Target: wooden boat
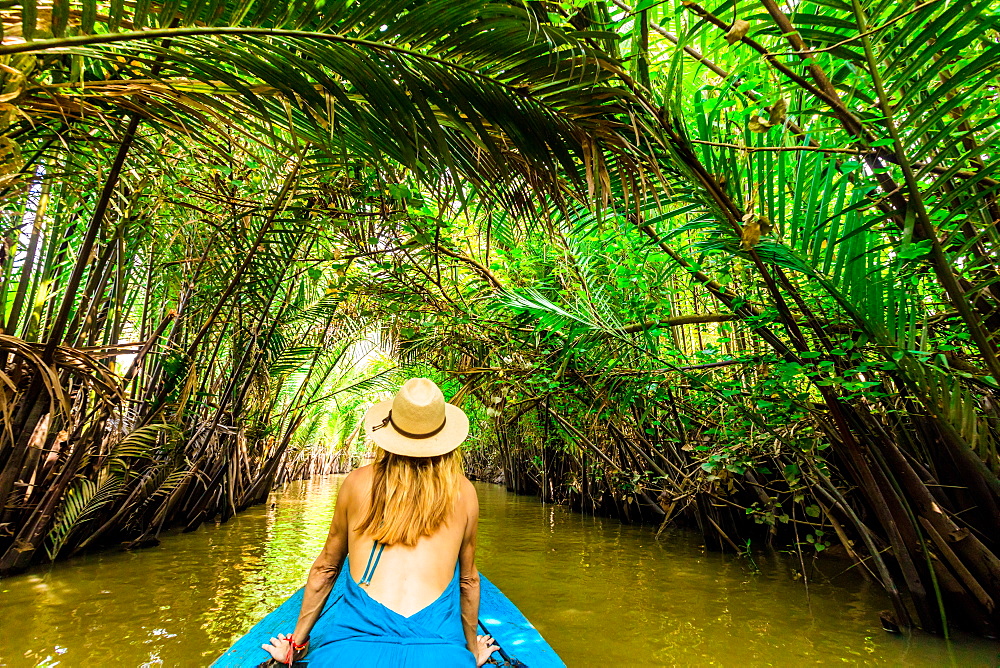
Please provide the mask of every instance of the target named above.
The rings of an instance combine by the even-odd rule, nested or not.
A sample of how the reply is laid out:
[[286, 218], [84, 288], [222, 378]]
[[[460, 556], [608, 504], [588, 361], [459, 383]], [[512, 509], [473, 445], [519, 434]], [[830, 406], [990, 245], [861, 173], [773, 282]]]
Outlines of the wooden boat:
[[[494, 585], [485, 576], [481, 576], [480, 622], [495, 639], [506, 656], [492, 656], [502, 665], [515, 665], [522, 664], [528, 668], [553, 668], [566, 666], [560, 658], [512, 602]], [[300, 589], [252, 628], [227, 651], [212, 664], [212, 668], [229, 668], [257, 666], [268, 657], [260, 646], [280, 632], [288, 633], [294, 627], [301, 607], [302, 593]], [[344, 570], [331, 593], [328, 606], [339, 598], [344, 585], [344, 577], [349, 577]], [[308, 654], [304, 661], [308, 664]], [[336, 614], [332, 608], [329, 613]]]

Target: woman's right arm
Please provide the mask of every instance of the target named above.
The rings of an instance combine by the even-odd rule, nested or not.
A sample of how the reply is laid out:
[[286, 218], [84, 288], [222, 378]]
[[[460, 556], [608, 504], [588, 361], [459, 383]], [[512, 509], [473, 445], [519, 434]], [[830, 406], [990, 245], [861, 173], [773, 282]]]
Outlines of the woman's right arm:
[[477, 666], [483, 666], [494, 652], [499, 649], [491, 635], [477, 635], [480, 598], [480, 576], [475, 563], [476, 543], [479, 514], [478, 496], [474, 486], [466, 479], [463, 486], [463, 503], [466, 513], [466, 526], [459, 555], [461, 603], [461, 614], [467, 646], [476, 659]]
[[472, 653], [476, 655], [476, 633], [478, 625], [478, 616], [480, 597], [480, 580], [475, 561], [477, 530], [479, 512], [478, 497], [475, 489], [468, 481], [464, 481], [462, 496], [466, 513], [466, 526], [459, 555], [461, 603], [461, 613], [467, 646]]

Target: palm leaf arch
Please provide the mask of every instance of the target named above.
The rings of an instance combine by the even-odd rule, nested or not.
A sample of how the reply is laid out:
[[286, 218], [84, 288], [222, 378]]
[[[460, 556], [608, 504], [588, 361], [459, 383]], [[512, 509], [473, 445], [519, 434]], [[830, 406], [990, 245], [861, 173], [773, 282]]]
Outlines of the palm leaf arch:
[[[293, 157], [310, 147], [302, 168], [331, 177], [325, 185], [348, 215], [316, 214], [325, 191], [285, 208], [268, 235], [295, 239], [300, 230], [344, 241], [357, 263], [398, 243], [388, 261], [365, 264], [369, 277], [345, 276], [336, 295], [311, 314], [304, 295], [287, 296], [293, 327], [327, 324], [331, 309], [386, 319], [400, 354], [464, 372], [462, 394], [507, 389], [535, 375], [519, 364], [536, 361], [571, 389], [564, 396], [544, 390], [538, 406], [560, 405], [588, 414], [619, 401], [624, 407], [608, 424], [566, 434], [602, 446], [612, 435], [618, 464], [649, 473], [636, 454], [696, 470], [706, 464], [671, 446], [653, 448], [640, 432], [625, 440], [619, 435], [657, 413], [627, 378], [661, 389], [680, 361], [665, 354], [655, 324], [672, 320], [666, 309], [639, 312], [653, 324], [626, 321], [605, 278], [612, 266], [610, 253], [585, 235], [616, 225], [628, 230], [630, 247], [668, 269], [651, 279], [669, 288], [669, 271], [684, 275], [728, 310], [720, 321], [739, 320], [777, 364], [797, 364], [827, 384], [829, 368], [847, 369], [830, 340], [847, 332], [865, 364], [900, 364], [867, 371], [918, 407], [896, 422], [877, 423], [867, 403], [815, 384], [827, 404], [796, 398], [819, 421], [840, 410], [854, 426], [829, 429], [840, 463], [862, 448], [884, 485], [866, 485], [867, 502], [903, 569], [936, 568], [906, 503], [950, 531], [953, 522], [996, 527], [988, 484], [996, 485], [995, 429], [984, 415], [996, 384], [982, 369], [959, 375], [913, 353], [929, 329], [904, 281], [920, 282], [924, 296], [939, 290], [942, 262], [918, 251], [936, 238], [960, 283], [956, 302], [972, 301], [969, 328], [996, 314], [996, 181], [995, 120], [987, 90], [997, 62], [996, 21], [984, 1], [965, 6], [928, 2], [910, 8], [883, 1], [801, 3], [789, 19], [775, 3], [765, 0], [765, 13], [729, 2], [716, 8], [683, 2], [675, 41], [716, 57], [729, 22], [718, 18], [733, 9], [755, 26], [721, 56], [730, 72], [703, 83], [693, 101], [683, 97], [690, 51], [673, 50], [666, 77], [651, 80], [635, 62], [600, 53], [611, 41], [590, 30], [623, 17], [596, 4], [567, 21], [576, 28], [551, 26], [546, 5], [491, 3], [331, 3], [319, 12], [299, 3], [273, 18], [274, 4], [167, 3], [152, 16], [99, 18], [81, 38], [42, 40], [6, 50], [15, 59], [35, 50], [63, 68], [57, 85], [38, 77], [16, 98], [40, 123], [15, 119], [14, 140], [50, 161], [65, 153], [55, 133], [91, 133], [101, 151], [122, 117], [136, 114], [173, 141], [195, 140], [220, 157], [248, 140], [274, 144]], [[566, 203], [541, 226], [554, 247], [530, 289], [504, 291], [463, 254], [461, 233], [453, 236], [428, 214], [418, 222], [379, 213], [390, 197], [359, 192], [403, 183], [412, 174], [429, 188], [494, 197], [497, 208], [477, 217], [506, 246], [542, 241], [535, 209], [540, 200], [605, 195], [614, 204], [597, 217]], [[925, 506], [919, 477], [899, 479], [883, 461], [900, 453], [945, 469], [957, 454], [983, 468], [980, 511], [955, 495], [937, 510]], [[302, 336], [256, 339], [249, 327], [242, 333], [261, 348], [262, 365], [251, 370], [262, 404], [271, 369], [280, 381], [322, 345]], [[252, 222], [241, 228], [240, 215], [214, 221], [231, 246], [246, 250], [267, 211], [247, 209]], [[267, 287], [286, 256], [265, 250], [248, 265], [247, 278]], [[636, 189], [627, 173], [652, 152], [656, 191]], [[934, 603], [915, 587], [912, 598], [923, 626], [936, 629]], [[233, 258], [213, 258], [204, 275], [222, 284]], [[974, 565], [995, 563], [995, 542], [962, 556]], [[922, 206], [939, 234], [911, 227]], [[946, 441], [910, 439], [929, 427], [923, 411]], [[697, 423], [691, 395], [672, 402]], [[248, 311], [268, 301], [252, 294], [239, 296]], [[84, 174], [88, 153], [79, 151], [70, 167]], [[734, 281], [733, 264], [760, 280]], [[267, 168], [280, 176], [287, 167], [284, 154]], [[921, 580], [882, 574], [884, 585]], [[368, 169], [366, 179], [348, 177], [359, 161]], [[761, 236], [764, 217], [776, 223], [776, 234]], [[73, 84], [74, 60], [89, 86]], [[715, 102], [737, 101], [738, 117]], [[976, 343], [984, 359], [992, 346], [988, 338]], [[909, 543], [899, 540], [897, 527], [910, 526]], [[896, 416], [898, 407], [886, 399], [881, 409]], [[742, 410], [742, 389], [729, 402]], [[442, 284], [442, 264], [455, 278]]]
[[635, 167], [630, 144], [617, 117], [624, 91], [613, 84], [607, 58], [570, 30], [539, 23], [531, 10], [515, 3], [433, 0], [429, 2], [327, 3], [320, 11], [307, 3], [288, 6], [286, 15], [271, 15], [268, 3], [166, 3], [156, 15], [108, 17], [90, 27], [72, 26], [51, 39], [37, 31], [27, 43], [8, 36], [0, 54], [25, 66], [29, 52], [51, 73], [47, 80], [26, 82], [16, 101], [31, 119], [21, 118], [7, 131], [23, 146], [37, 143], [30, 138], [66, 132], [65, 122], [88, 124], [130, 112], [193, 139], [206, 138], [206, 128], [223, 125], [286, 143], [278, 128], [335, 156], [349, 155], [383, 164], [397, 164], [433, 181], [450, 172], [482, 187], [497, 183], [496, 192], [526, 187], [557, 197], [565, 196], [564, 183], [578, 189], [585, 178], [607, 170], [604, 153], [613, 151], [617, 168]]

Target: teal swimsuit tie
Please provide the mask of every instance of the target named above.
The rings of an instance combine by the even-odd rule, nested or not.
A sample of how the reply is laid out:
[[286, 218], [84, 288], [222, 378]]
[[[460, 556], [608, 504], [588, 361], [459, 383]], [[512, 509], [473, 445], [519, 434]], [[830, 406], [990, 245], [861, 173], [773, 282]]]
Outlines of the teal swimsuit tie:
[[358, 583], [359, 586], [367, 587], [370, 583], [375, 571], [385, 545], [375, 541], [373, 544], [365, 569]]

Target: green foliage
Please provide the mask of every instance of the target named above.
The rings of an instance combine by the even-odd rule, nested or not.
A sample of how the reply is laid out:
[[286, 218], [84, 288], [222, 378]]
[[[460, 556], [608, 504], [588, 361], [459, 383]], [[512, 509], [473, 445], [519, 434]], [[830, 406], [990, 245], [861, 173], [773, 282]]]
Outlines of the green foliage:
[[98, 477], [96, 482], [81, 477], [77, 478], [64, 495], [59, 511], [47, 536], [46, 549], [50, 559], [54, 559], [63, 547], [73, 531], [95, 516], [102, 507], [111, 503], [123, 492], [123, 482], [113, 474], [106, 473]]
[[[899, 622], [939, 631], [946, 601], [927, 589], [944, 573], [956, 592], [990, 592], [966, 600], [982, 630], [994, 627], [999, 523], [998, 390], [1000, 159], [995, 85], [1000, 52], [994, 4], [900, 3], [866, 0], [758, 4], [576, 1], [545, 4], [441, 0], [312, 4], [220, 3], [204, 1], [108, 8], [84, 2], [79, 23], [54, 12], [49, 26], [18, 10], [35, 32], [2, 47], [1, 154], [10, 158], [0, 177], [8, 212], [2, 301], [11, 354], [32, 362], [56, 406], [58, 369], [85, 376], [116, 438], [90, 437], [77, 480], [95, 481], [105, 466], [127, 486], [109, 502], [94, 483], [73, 482], [52, 538], [55, 555], [96, 515], [143, 537], [170, 520], [190, 526], [261, 499], [274, 481], [349, 464], [366, 446], [357, 424], [365, 405], [409, 375], [433, 376], [474, 419], [467, 462], [480, 475], [587, 511], [690, 521], [721, 546], [750, 556], [750, 540], [781, 542], [816, 556], [838, 544], [887, 589]], [[119, 393], [88, 356], [131, 339], [146, 341], [162, 321], [145, 364]], [[93, 261], [78, 237], [115, 150], [134, 141], [104, 220], [97, 220]], [[35, 424], [17, 426], [0, 448], [32, 438]], [[45, 352], [46, 335], [66, 344], [61, 357]], [[939, 537], [974, 536], [955, 552]], [[16, 474], [0, 476], [0, 493], [12, 491]], [[56, 336], [60, 303], [70, 318]], [[174, 425], [181, 437], [170, 441], [160, 425]], [[12, 403], [26, 395], [12, 380]]]

